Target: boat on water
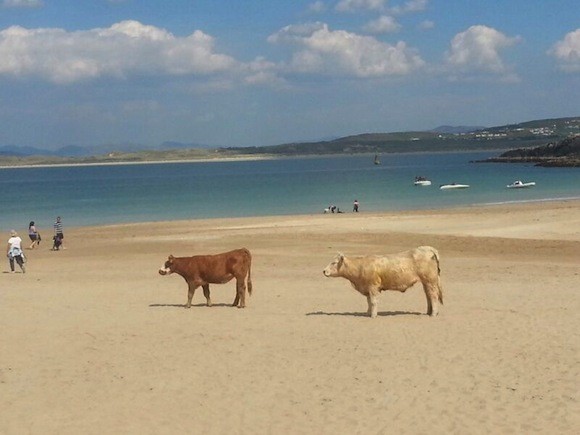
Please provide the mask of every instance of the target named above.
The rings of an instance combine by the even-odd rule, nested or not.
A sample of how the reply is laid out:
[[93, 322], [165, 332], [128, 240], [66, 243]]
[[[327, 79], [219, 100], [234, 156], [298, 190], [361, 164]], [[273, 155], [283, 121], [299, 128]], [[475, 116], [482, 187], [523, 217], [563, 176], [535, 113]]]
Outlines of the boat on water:
[[414, 185], [417, 186], [429, 186], [432, 184], [430, 180], [426, 179], [425, 177], [417, 176], [416, 178], [415, 176]]
[[508, 188], [525, 188], [534, 186], [537, 184], [534, 182], [522, 182], [521, 180], [517, 180], [512, 183], [506, 186]]
[[374, 158], [374, 163], [375, 165], [379, 165], [381, 164], [378, 154], [376, 154]]
[[468, 188], [471, 186], [467, 184], [450, 183], [452, 184], [446, 184], [440, 185], [440, 189], [443, 190], [462, 189]]

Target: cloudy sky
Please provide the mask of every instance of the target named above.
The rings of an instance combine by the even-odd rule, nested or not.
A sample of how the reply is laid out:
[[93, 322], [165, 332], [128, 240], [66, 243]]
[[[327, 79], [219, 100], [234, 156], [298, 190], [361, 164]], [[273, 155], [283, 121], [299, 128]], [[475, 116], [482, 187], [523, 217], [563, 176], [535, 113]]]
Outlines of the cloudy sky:
[[575, 0], [109, 0], [0, 0], [0, 144], [55, 148], [66, 145], [135, 144], [155, 145], [168, 140], [217, 146], [269, 145], [297, 141], [317, 140], [368, 132], [386, 132], [430, 129], [443, 124], [492, 126], [535, 119], [580, 115], [580, 8]]

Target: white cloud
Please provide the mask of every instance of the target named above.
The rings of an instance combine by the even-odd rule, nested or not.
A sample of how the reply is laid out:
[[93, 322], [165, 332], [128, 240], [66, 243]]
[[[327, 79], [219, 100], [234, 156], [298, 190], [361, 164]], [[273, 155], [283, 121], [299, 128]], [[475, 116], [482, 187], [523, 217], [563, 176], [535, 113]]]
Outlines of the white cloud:
[[548, 52], [548, 54], [553, 56], [557, 61], [559, 66], [563, 71], [572, 72], [580, 72], [580, 29], [567, 33], [563, 40], [557, 42]]
[[418, 26], [419, 29], [422, 30], [429, 30], [435, 28], [435, 24], [433, 21], [429, 20], [423, 20]]
[[520, 41], [520, 37], [509, 37], [494, 29], [483, 25], [475, 25], [463, 32], [457, 34], [451, 41], [451, 48], [446, 54], [448, 64], [454, 72], [463, 73], [491, 73], [499, 75], [513, 75], [509, 68], [505, 65], [500, 55], [500, 51], [515, 44]]
[[340, 0], [336, 6], [336, 10], [340, 12], [351, 12], [359, 10], [370, 10], [379, 11], [384, 10], [386, 6], [387, 0]]
[[237, 63], [233, 58], [215, 52], [213, 38], [199, 30], [186, 37], [176, 37], [164, 29], [142, 24], [136, 21], [124, 21], [107, 28], [100, 28], [83, 31], [70, 32], [54, 28], [26, 29], [16, 25], [0, 31], [0, 75], [27, 76], [37, 76], [58, 83], [64, 83], [104, 76], [122, 77], [133, 74], [203, 75], [218, 72], [225, 72], [236, 67]]
[[408, 48], [404, 42], [399, 42], [395, 45], [384, 43], [372, 37], [360, 35], [343, 31], [331, 31], [325, 23], [313, 23], [299, 26], [287, 26], [268, 38], [269, 42], [290, 44], [299, 47], [299, 51], [295, 52], [289, 66], [291, 70], [295, 72], [353, 76], [361, 78], [408, 74], [423, 66], [424, 62], [414, 49]]
[[429, 0], [408, 0], [401, 6], [397, 6], [390, 9], [393, 14], [398, 14], [415, 13], [424, 11], [427, 7]]
[[43, 6], [43, 0], [3, 0], [2, 6], [6, 8], [35, 8]]
[[381, 15], [378, 19], [370, 21], [364, 28], [367, 32], [379, 34], [384, 33], [391, 33], [398, 32], [402, 27], [393, 17], [385, 15]]
[[286, 87], [286, 83], [278, 74], [279, 66], [272, 62], [262, 57], [258, 57], [254, 61], [250, 62], [244, 66], [245, 74], [244, 82], [249, 85], [267, 85], [277, 87], [279, 88]]
[[326, 11], [326, 6], [324, 2], [319, 0], [312, 3], [308, 6], [308, 10], [311, 12], [316, 13], [320, 13]]

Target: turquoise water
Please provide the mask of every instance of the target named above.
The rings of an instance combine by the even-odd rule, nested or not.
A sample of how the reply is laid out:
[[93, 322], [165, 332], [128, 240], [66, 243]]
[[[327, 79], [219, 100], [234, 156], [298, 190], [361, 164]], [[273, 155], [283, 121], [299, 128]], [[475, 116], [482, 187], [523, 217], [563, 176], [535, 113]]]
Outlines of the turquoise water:
[[[350, 213], [354, 199], [359, 199], [361, 211], [387, 211], [452, 207], [460, 205], [545, 200], [564, 198], [580, 198], [580, 170], [576, 168], [539, 168], [531, 165], [509, 164], [475, 164], [469, 162], [498, 154], [486, 153], [417, 154], [381, 155], [382, 165], [376, 166], [369, 155], [248, 161], [61, 167], [0, 169], [0, 195], [2, 206], [0, 229], [5, 232], [15, 228], [22, 232], [33, 219], [40, 228], [50, 228], [57, 214], [63, 217], [64, 227], [136, 222], [204, 218], [321, 213], [326, 206], [333, 204]], [[505, 185], [517, 179], [536, 182], [538, 186], [528, 189], [506, 189]], [[440, 191], [438, 185], [452, 182], [470, 184], [471, 188], [463, 190]], [[412, 182], [417, 175], [427, 176], [434, 184], [429, 187], [415, 187]]]

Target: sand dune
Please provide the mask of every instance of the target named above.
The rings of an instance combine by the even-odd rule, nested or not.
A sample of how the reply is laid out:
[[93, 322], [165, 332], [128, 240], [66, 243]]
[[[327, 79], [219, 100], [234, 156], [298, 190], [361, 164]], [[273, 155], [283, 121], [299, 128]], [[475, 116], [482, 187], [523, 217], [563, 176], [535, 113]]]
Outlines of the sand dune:
[[[577, 433], [580, 423], [578, 397], [580, 358], [580, 201], [567, 201], [398, 213], [322, 215], [209, 220], [122, 225], [66, 230], [66, 251], [51, 252], [46, 239], [38, 250], [28, 252], [27, 274], [0, 274], [0, 434], [207, 433], [473, 433]], [[350, 255], [394, 252], [425, 244], [435, 246], [441, 254], [445, 304], [437, 318], [427, 317], [425, 296], [418, 286], [404, 293], [381, 293], [377, 319], [366, 318], [366, 301], [343, 280], [325, 278], [321, 271], [338, 250]], [[244, 246], [252, 251], [254, 291], [246, 309], [233, 309], [234, 283], [212, 287], [213, 308], [206, 307], [201, 289], [195, 294], [193, 308], [185, 310], [186, 284], [177, 276], [161, 277], [156, 271], [168, 255], [215, 253]]]

